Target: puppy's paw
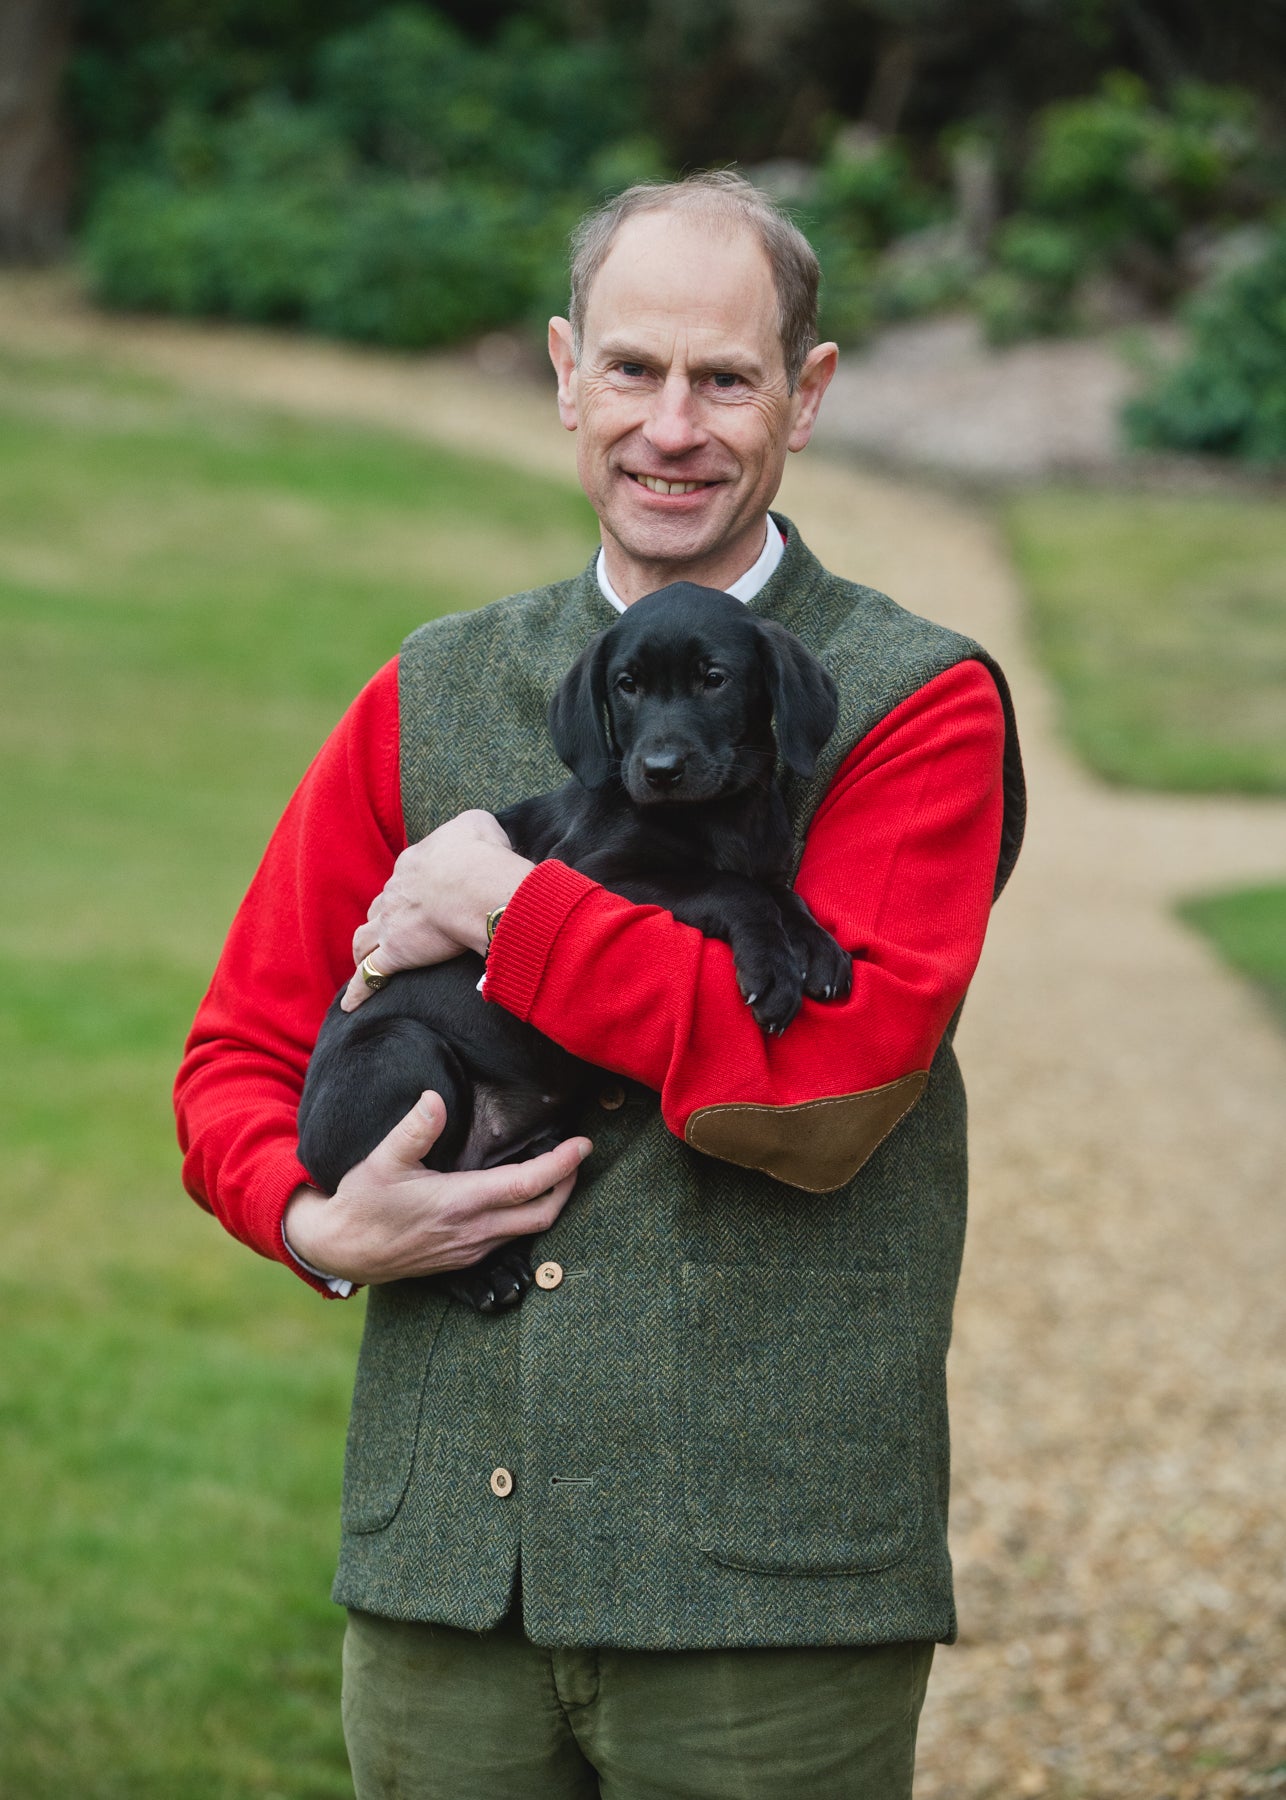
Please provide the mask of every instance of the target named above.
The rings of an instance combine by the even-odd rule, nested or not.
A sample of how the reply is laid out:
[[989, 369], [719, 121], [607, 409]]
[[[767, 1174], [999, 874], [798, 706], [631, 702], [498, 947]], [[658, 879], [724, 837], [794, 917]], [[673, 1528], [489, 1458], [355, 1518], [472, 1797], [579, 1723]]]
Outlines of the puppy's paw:
[[484, 1313], [502, 1311], [517, 1306], [533, 1283], [534, 1278], [526, 1248], [516, 1244], [506, 1246], [484, 1261], [467, 1268], [448, 1273], [443, 1279], [447, 1292], [460, 1302]]
[[798, 1013], [802, 999], [802, 983], [798, 972], [791, 964], [784, 962], [775, 968], [761, 970], [753, 982], [744, 974], [739, 973], [742, 994], [756, 1022], [767, 1036], [780, 1036]]
[[792, 943], [803, 968], [803, 991], [810, 998], [824, 1002], [841, 1001], [848, 997], [852, 988], [852, 958], [827, 931], [812, 921], [791, 926]]

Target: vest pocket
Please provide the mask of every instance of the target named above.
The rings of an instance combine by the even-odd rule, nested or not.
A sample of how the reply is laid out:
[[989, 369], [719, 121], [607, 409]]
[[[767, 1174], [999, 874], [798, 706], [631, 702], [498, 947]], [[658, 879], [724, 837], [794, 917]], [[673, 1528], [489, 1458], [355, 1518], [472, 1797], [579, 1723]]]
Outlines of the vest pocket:
[[914, 1543], [919, 1521], [920, 1406], [918, 1377], [904, 1279], [894, 1271], [685, 1264], [679, 1274], [679, 1378], [684, 1492], [688, 1520], [704, 1553], [725, 1565], [768, 1573], [871, 1571], [897, 1563]]
[[345, 1452], [341, 1522], [344, 1530], [360, 1534], [380, 1531], [392, 1522], [405, 1496], [415, 1455], [426, 1378], [433, 1351], [449, 1302], [420, 1281], [409, 1281], [370, 1288]]

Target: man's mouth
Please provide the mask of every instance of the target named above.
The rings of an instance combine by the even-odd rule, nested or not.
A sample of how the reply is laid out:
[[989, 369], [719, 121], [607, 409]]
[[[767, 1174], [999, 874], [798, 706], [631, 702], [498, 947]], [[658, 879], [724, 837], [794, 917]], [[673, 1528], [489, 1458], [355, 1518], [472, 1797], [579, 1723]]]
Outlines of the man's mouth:
[[713, 481], [697, 480], [667, 480], [654, 476], [629, 472], [632, 480], [645, 487], [650, 491], [662, 495], [684, 495], [717, 484]]

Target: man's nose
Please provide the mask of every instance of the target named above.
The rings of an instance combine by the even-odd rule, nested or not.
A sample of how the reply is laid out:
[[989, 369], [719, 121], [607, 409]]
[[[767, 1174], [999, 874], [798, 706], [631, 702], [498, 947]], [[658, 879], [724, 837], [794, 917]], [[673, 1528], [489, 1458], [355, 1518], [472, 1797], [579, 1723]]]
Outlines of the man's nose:
[[655, 396], [644, 434], [650, 445], [664, 456], [677, 456], [702, 445], [706, 435], [699, 422], [697, 399], [685, 377], [673, 377], [666, 380]]

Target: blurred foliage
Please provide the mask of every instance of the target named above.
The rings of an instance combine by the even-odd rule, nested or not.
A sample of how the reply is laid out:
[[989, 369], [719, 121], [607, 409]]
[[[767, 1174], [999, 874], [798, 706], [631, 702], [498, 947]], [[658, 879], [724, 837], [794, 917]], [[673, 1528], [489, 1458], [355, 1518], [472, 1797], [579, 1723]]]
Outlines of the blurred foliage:
[[1154, 382], [1152, 390], [1126, 407], [1126, 426], [1135, 442], [1146, 447], [1235, 455], [1257, 462], [1286, 461], [1286, 224], [1284, 220], [1267, 239], [1258, 257], [1227, 271], [1194, 299], [1187, 310], [1192, 344], [1186, 357]]
[[406, 4], [373, 13], [357, 1], [141, 0], [130, 10], [86, 0], [70, 92], [86, 149], [84, 246], [94, 292], [107, 304], [285, 322], [401, 347], [449, 342], [565, 309], [565, 238], [585, 207], [635, 181], [733, 158], [790, 206], [816, 246], [823, 266], [822, 331], [852, 345], [888, 322], [968, 305], [993, 343], [1115, 325], [1169, 309], [1208, 279], [1211, 291], [1192, 316], [1205, 348], [1134, 416], [1146, 441], [1280, 456], [1281, 331], [1273, 322], [1271, 256], [1255, 289], [1220, 277], [1247, 226], [1267, 217], [1286, 177], [1280, 113], [1286, 26], [1244, 0], [1227, 0], [1217, 33], [1206, 14], [1163, 14], [1146, 0], [871, 0], [702, 0], [603, 0]]
[[106, 180], [87, 223], [83, 242], [94, 292], [105, 304], [288, 322], [398, 347], [450, 342], [524, 317], [539, 301], [565, 305], [564, 237], [582, 208], [608, 190], [659, 171], [659, 154], [638, 130], [642, 107], [614, 45], [553, 43], [524, 20], [505, 25], [489, 47], [475, 46], [438, 13], [405, 6], [324, 41], [313, 60], [310, 99], [294, 99], [281, 90], [255, 95], [224, 113], [187, 103], [170, 110], [154, 133], [141, 167]]
[[1018, 207], [995, 236], [992, 270], [979, 288], [979, 309], [992, 342], [1074, 328], [1085, 322], [1084, 291], [1087, 280], [1107, 278], [1132, 292], [1141, 308], [1167, 304], [1191, 282], [1190, 257], [1207, 244], [1200, 235], [1267, 205], [1275, 173], [1263, 155], [1256, 107], [1247, 93], [1185, 82], [1160, 101], [1136, 77], [1117, 71], [1105, 77], [1095, 95], [1050, 107], [1034, 121], [1031, 155], [1021, 175]]
[[[992, 343], [1066, 332], [1164, 309], [1191, 287], [1237, 227], [1265, 212], [1279, 183], [1256, 104], [1246, 92], [1185, 83], [1160, 100], [1132, 75], [1116, 71], [1089, 96], [1048, 106], [1030, 120], [1028, 154], [1011, 173], [1005, 168], [999, 144], [981, 122], [949, 131], [916, 157], [908, 145], [852, 126], [838, 133], [829, 153], [806, 181], [795, 211], [818, 248], [825, 272], [824, 329], [852, 343], [881, 323], [963, 304], [974, 306]], [[974, 194], [972, 217], [962, 174], [965, 155], [990, 194]]]

